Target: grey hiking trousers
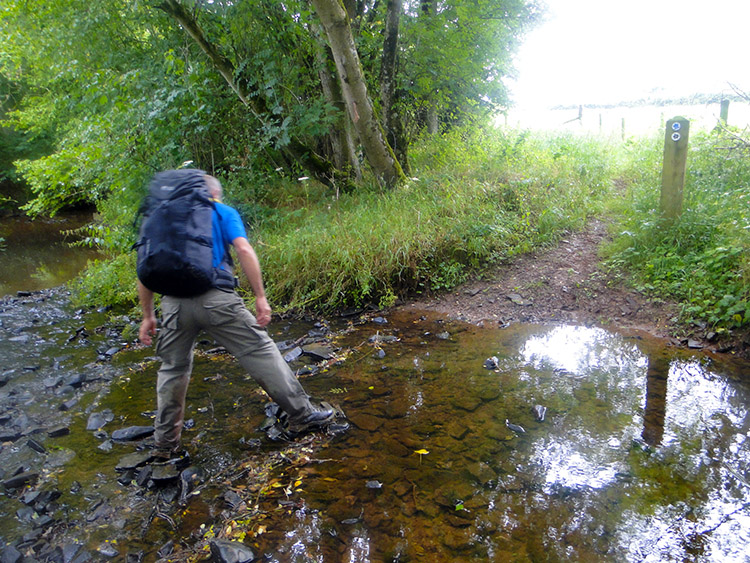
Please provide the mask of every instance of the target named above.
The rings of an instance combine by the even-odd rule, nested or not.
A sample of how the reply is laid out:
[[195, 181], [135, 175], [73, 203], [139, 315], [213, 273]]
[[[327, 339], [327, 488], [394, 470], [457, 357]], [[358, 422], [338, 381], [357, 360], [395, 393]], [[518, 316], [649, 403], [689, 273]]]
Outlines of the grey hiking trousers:
[[156, 353], [162, 363], [157, 375], [157, 414], [155, 422], [155, 446], [177, 448], [181, 439], [187, 389], [192, 369], [194, 343], [202, 329], [236, 357], [242, 366], [292, 420], [303, 418], [313, 410], [308, 396], [280, 353], [276, 345], [265, 330], [257, 326], [256, 319], [246, 307], [241, 297], [233, 291], [213, 289], [199, 296], [190, 298], [163, 297], [161, 302], [162, 314], [162, 329], [157, 340]]

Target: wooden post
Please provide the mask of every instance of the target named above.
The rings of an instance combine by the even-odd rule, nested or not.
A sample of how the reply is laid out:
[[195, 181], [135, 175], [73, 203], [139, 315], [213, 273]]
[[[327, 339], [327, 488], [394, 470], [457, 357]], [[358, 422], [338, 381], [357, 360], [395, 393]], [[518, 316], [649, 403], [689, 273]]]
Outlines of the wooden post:
[[674, 219], [680, 216], [682, 211], [683, 191], [685, 178], [689, 129], [689, 121], [681, 117], [676, 117], [667, 121], [663, 164], [660, 209], [663, 216], [668, 219]]
[[729, 100], [723, 99], [720, 106], [720, 121], [722, 125], [727, 125], [728, 118]]

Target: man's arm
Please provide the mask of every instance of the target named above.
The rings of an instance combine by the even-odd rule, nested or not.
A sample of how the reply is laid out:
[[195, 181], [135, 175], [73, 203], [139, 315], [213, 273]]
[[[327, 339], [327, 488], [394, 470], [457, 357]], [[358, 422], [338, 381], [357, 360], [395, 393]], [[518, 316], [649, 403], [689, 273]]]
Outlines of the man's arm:
[[154, 293], [143, 285], [139, 280], [138, 282], [138, 294], [141, 307], [143, 314], [143, 318], [139, 332], [139, 339], [144, 345], [149, 346], [152, 344], [152, 338], [156, 333], [156, 329], [157, 323], [154, 310]]
[[256, 317], [259, 326], [263, 327], [269, 324], [271, 317], [271, 309], [266, 299], [261, 270], [258, 258], [253, 248], [245, 237], [238, 237], [231, 241], [233, 246], [237, 252], [237, 256], [243, 271], [249, 282], [256, 299]]

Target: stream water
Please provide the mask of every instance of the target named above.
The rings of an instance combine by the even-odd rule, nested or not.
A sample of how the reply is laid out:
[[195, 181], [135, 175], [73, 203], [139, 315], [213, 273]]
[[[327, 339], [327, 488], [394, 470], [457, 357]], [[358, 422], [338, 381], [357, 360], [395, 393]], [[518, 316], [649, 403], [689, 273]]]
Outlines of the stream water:
[[[62, 288], [24, 298], [5, 299], [0, 308], [0, 428], [7, 437], [0, 450], [0, 478], [31, 471], [38, 475], [23, 488], [0, 490], [0, 543], [40, 557], [58, 547], [119, 561], [154, 561], [170, 540], [183, 560], [200, 556], [212, 536], [240, 542], [272, 562], [480, 561], [747, 561], [750, 550], [750, 455], [748, 449], [750, 382], [747, 365], [728, 357], [686, 352], [641, 334], [624, 334], [579, 326], [514, 325], [507, 328], [480, 328], [412, 311], [342, 320], [333, 324], [275, 321], [270, 333], [281, 344], [315, 332], [337, 356], [314, 367], [309, 357], [293, 361], [309, 394], [341, 407], [352, 427], [333, 437], [319, 434], [290, 443], [271, 440], [261, 431], [267, 399], [236, 363], [208, 341], [200, 342], [188, 399], [184, 442], [201, 477], [201, 487], [178, 500], [179, 488], [144, 488], [114, 469], [121, 459], [137, 450], [138, 443], [111, 441], [114, 429], [152, 424], [156, 368], [152, 350], [134, 347], [121, 333], [136, 320], [72, 309]], [[60, 495], [40, 513], [28, 510], [28, 494], [53, 490]], [[98, 428], [86, 429], [94, 413], [109, 413]]]

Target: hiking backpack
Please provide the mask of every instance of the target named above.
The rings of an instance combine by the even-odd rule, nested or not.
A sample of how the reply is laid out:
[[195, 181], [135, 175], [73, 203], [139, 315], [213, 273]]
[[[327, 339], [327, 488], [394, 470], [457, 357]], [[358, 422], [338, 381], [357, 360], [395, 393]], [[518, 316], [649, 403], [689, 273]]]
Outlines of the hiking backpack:
[[134, 246], [137, 251], [137, 275], [142, 284], [155, 293], [178, 297], [189, 297], [199, 295], [214, 287], [234, 288], [234, 279], [231, 268], [231, 258], [227, 253], [224, 258], [224, 269], [213, 267], [213, 234], [212, 225], [215, 205], [210, 196], [203, 171], [195, 169], [165, 170], [156, 174], [150, 182], [149, 191], [139, 211], [142, 216], [139, 239]]

